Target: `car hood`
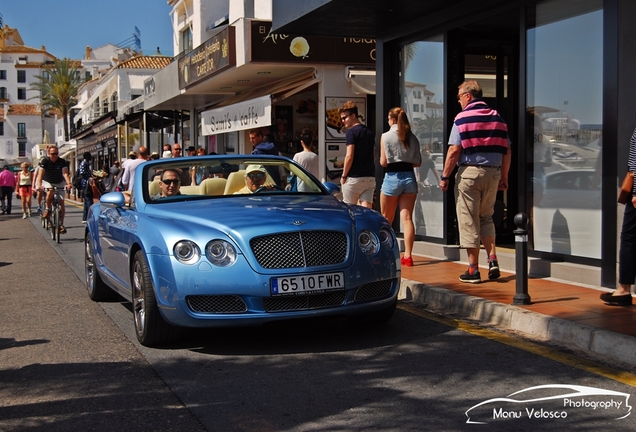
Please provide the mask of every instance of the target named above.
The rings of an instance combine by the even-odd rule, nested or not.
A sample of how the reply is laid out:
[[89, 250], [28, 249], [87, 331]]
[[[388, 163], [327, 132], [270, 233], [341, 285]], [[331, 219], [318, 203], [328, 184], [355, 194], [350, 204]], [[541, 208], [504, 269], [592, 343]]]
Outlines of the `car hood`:
[[379, 213], [357, 206], [349, 206], [330, 196], [320, 195], [316, 196], [306, 195], [291, 197], [284, 195], [264, 195], [250, 197], [227, 197], [216, 199], [157, 204], [147, 207], [148, 215], [160, 225], [162, 220], [169, 220], [171, 229], [175, 229], [175, 222], [183, 222], [178, 224], [182, 229], [193, 233], [214, 229], [222, 232], [238, 241], [238, 238], [248, 239], [255, 236], [276, 232], [304, 230], [337, 230], [350, 232], [357, 215], [364, 213], [373, 214], [380, 218]]

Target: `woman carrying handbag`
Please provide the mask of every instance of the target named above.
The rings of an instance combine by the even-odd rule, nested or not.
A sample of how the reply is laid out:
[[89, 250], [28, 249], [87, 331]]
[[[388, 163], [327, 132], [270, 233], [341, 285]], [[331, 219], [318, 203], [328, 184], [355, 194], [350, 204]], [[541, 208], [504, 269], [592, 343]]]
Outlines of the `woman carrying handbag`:
[[[619, 260], [619, 284], [618, 289], [613, 292], [601, 294], [600, 298], [609, 305], [628, 306], [632, 304], [631, 287], [634, 283], [636, 278], [636, 196], [634, 192], [633, 175], [636, 171], [636, 127], [630, 140], [628, 160], [628, 172], [622, 187], [627, 190], [624, 192], [619, 191], [619, 203], [624, 201], [625, 207], [620, 239]], [[631, 181], [631, 189], [629, 186], [630, 179]], [[632, 193], [627, 192], [630, 188]]]

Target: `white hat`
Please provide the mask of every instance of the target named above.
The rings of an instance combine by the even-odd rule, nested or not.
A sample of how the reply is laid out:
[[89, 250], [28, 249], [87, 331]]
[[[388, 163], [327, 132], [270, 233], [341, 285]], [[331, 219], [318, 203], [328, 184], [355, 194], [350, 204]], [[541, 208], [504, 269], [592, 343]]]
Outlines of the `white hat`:
[[172, 152], [169, 150], [165, 150], [162, 155], [162, 158], [172, 158]]
[[249, 165], [246, 169], [245, 175], [247, 176], [250, 173], [255, 171], [259, 171], [263, 173], [266, 173], [266, 170], [264, 166], [260, 165]]

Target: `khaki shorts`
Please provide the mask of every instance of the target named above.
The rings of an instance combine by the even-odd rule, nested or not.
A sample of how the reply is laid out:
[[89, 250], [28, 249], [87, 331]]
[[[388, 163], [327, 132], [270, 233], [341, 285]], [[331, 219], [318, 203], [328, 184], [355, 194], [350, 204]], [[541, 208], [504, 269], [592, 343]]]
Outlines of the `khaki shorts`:
[[[44, 188], [46, 193], [46, 189], [59, 188], [65, 188], [66, 184], [66, 182], [56, 183], [50, 183], [44, 180], [42, 180], [42, 188]], [[64, 190], [58, 190], [58, 193], [62, 200], [63, 202], [65, 197], [66, 191]]]
[[455, 194], [457, 215], [461, 247], [468, 248], [480, 248], [480, 238], [495, 235], [495, 227], [492, 219], [501, 172], [500, 168], [488, 167], [460, 166], [456, 178]]
[[371, 203], [374, 203], [375, 186], [376, 187], [375, 177], [348, 177], [341, 188], [342, 191], [343, 201], [348, 204], [359, 204], [359, 202], [364, 201]]

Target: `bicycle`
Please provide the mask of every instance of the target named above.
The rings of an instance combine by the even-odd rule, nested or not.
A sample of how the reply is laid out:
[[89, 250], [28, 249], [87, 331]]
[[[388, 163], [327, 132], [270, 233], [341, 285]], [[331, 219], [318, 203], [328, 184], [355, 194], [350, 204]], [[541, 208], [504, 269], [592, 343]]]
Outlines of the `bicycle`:
[[[59, 192], [60, 190], [65, 191], [64, 187], [56, 187], [52, 188], [46, 188], [45, 191], [52, 190], [54, 191], [52, 205], [47, 217], [44, 217], [44, 212], [42, 212], [41, 220], [42, 222], [42, 227], [47, 230], [50, 228], [52, 240], [60, 244], [61, 210], [61, 206], [62, 198]], [[43, 203], [45, 208], [46, 206], [45, 201]]]

